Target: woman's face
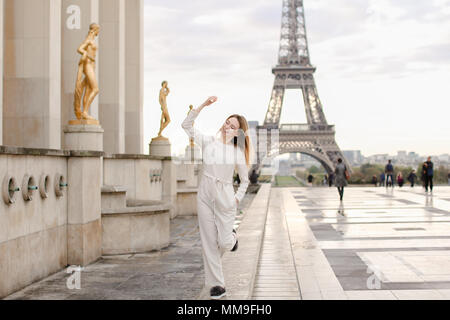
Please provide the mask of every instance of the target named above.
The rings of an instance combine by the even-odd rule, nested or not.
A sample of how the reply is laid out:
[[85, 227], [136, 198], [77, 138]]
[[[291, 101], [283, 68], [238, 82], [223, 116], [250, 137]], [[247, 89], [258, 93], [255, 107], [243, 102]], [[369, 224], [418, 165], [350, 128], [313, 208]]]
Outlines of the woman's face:
[[233, 138], [238, 135], [238, 130], [240, 129], [240, 125], [238, 120], [234, 117], [231, 118], [226, 120], [224, 124], [221, 129], [221, 132], [224, 137], [226, 137], [226, 141], [228, 142], [229, 141]]

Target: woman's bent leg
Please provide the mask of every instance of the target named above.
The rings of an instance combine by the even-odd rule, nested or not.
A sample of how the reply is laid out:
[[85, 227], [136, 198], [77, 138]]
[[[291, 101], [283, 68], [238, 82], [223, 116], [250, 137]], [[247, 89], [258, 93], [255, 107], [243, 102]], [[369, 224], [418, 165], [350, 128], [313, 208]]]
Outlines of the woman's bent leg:
[[220, 252], [218, 245], [218, 233], [215, 221], [212, 202], [209, 204], [202, 200], [198, 196], [198, 216], [199, 228], [202, 245], [202, 250], [205, 274], [205, 286], [209, 287], [220, 286], [225, 287], [224, 278], [222, 270], [222, 266]]
[[221, 253], [221, 257], [226, 251], [231, 251], [236, 243], [236, 235], [233, 231], [234, 224], [235, 220], [235, 216], [236, 212], [234, 210], [227, 212], [216, 212], [215, 220], [218, 232], [218, 243]]

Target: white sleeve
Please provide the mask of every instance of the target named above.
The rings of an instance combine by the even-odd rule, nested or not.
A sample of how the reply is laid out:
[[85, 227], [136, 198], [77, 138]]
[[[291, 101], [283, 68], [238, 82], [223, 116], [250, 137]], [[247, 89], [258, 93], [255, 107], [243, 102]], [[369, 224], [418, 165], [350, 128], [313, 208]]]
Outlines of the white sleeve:
[[240, 185], [235, 195], [235, 197], [240, 203], [244, 197], [246, 192], [249, 185], [249, 181], [248, 174], [249, 170], [247, 165], [245, 161], [245, 156], [244, 154], [241, 150], [239, 153], [238, 161], [236, 165], [240, 180]]
[[182, 127], [185, 131], [189, 137], [194, 139], [194, 143], [201, 147], [203, 147], [204, 144], [212, 138], [209, 136], [204, 135], [194, 127], [194, 122], [197, 117], [198, 117], [199, 113], [199, 112], [194, 109], [189, 112], [189, 113], [185, 119], [182, 124]]

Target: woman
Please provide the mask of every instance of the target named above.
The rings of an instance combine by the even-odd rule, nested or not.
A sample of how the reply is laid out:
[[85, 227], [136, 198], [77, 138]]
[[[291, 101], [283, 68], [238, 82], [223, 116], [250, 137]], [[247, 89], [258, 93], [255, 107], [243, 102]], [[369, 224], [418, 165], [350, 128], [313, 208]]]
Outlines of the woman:
[[398, 183], [399, 187], [402, 187], [404, 183], [404, 179], [403, 176], [401, 172], [399, 172], [397, 176], [397, 185]]
[[[95, 40], [100, 31], [100, 25], [93, 23], [90, 27], [87, 37], [78, 49], [78, 53], [82, 55], [79, 64], [76, 83], [74, 102], [75, 116], [80, 120], [96, 120], [89, 115], [89, 109], [93, 101], [99, 92], [98, 83], [96, 77], [95, 70], [96, 66], [95, 61], [96, 61], [97, 45], [95, 44]], [[83, 111], [81, 111], [81, 100], [84, 92], [83, 105]], [[83, 79], [83, 73], [85, 77]]]
[[340, 200], [343, 201], [344, 187], [348, 185], [345, 173], [347, 169], [341, 158], [338, 158], [338, 163], [335, 170], [335, 185], [337, 188], [340, 196]]
[[[249, 183], [248, 174], [250, 162], [250, 142], [248, 134], [248, 124], [244, 116], [234, 115], [228, 117], [216, 136], [206, 136], [194, 128], [193, 124], [198, 115], [206, 106], [210, 106], [217, 101], [217, 97], [211, 97], [198, 108], [191, 110], [187, 117], [182, 123], [182, 127], [191, 139], [192, 137], [195, 143], [202, 148], [203, 163], [197, 195], [198, 217], [205, 273], [205, 286], [210, 288], [210, 295], [212, 299], [219, 299], [226, 295], [221, 259], [224, 252], [229, 250], [233, 251], [237, 250], [238, 244], [236, 232], [233, 228], [237, 207], [245, 195]], [[242, 183], [234, 194], [233, 181], [233, 174], [236, 167]]]

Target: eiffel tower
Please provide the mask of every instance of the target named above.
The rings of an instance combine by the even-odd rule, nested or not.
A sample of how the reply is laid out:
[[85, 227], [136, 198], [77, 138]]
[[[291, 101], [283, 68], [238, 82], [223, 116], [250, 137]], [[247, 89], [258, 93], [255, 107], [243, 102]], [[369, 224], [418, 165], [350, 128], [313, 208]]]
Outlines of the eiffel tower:
[[[319, 161], [329, 174], [333, 172], [338, 158], [342, 158], [350, 171], [350, 165], [343, 155], [335, 140], [335, 127], [328, 124], [325, 116], [314, 79], [315, 67], [311, 65], [306, 32], [303, 0], [283, 0], [281, 35], [278, 64], [272, 71], [275, 76], [275, 80], [269, 105], [263, 126], [257, 126], [258, 151], [257, 156], [257, 169], [264, 159], [287, 153], [301, 153], [309, 155]], [[287, 89], [302, 89], [307, 120], [307, 124], [280, 124], [280, 119], [284, 98], [284, 94]], [[273, 135], [277, 135], [277, 139], [273, 139]]]

